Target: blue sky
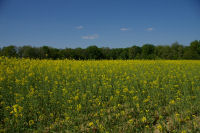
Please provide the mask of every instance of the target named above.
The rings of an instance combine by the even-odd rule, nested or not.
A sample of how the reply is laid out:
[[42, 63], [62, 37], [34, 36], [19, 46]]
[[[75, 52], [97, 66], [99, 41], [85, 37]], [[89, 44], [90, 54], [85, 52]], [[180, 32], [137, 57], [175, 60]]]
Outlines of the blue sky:
[[80, 47], [85, 48], [90, 45], [96, 45], [99, 47], [110, 47], [112, 48], [127, 47], [134, 45], [142, 46], [143, 44], [150, 43], [156, 45], [163, 45], [170, 44], [176, 41], [184, 45], [189, 45], [190, 42], [194, 40], [200, 40], [200, 0], [0, 0], [0, 46], [14, 45], [19, 46], [27, 45], [36, 46], [40, 46], [47, 45], [52, 47], [61, 48], [71, 47], [72, 48]]

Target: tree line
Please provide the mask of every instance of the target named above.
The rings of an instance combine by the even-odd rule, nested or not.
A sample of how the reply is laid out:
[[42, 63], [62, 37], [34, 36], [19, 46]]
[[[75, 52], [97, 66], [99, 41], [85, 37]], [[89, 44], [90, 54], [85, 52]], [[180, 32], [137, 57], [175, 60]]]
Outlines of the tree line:
[[54, 48], [47, 46], [38, 47], [26, 46], [19, 47], [11, 45], [0, 48], [0, 56], [12, 57], [21, 58], [44, 59], [71, 59], [80, 60], [97, 59], [95, 60], [102, 59], [125, 59], [123, 60], [130, 59], [171, 59], [175, 60], [182, 59], [200, 59], [200, 40], [196, 40], [192, 42], [191, 42], [189, 46], [184, 46], [176, 42], [170, 45], [161, 45], [155, 46], [152, 44], [144, 44], [144, 45], [140, 47], [135, 45], [131, 47], [125, 48], [110, 48], [106, 47], [98, 48], [98, 47], [94, 45], [86, 48], [85, 49], [81, 48], [76, 48], [74, 49], [70, 48], [60, 49]]

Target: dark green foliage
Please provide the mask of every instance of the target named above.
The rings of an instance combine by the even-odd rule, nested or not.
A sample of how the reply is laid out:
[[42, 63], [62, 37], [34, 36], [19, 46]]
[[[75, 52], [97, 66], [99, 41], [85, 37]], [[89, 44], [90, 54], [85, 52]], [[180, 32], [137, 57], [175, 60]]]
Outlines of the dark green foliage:
[[129, 57], [128, 53], [129, 49], [130, 48], [126, 48], [121, 50], [123, 51], [120, 53], [120, 59], [128, 59]]
[[129, 48], [128, 51], [129, 59], [139, 59], [141, 54], [142, 50], [140, 47], [136, 46], [133, 46]]
[[24, 47], [19, 47], [18, 53], [19, 57], [23, 58], [21, 57], [28, 58], [26, 57], [33, 58], [39, 58], [40, 53], [38, 48], [34, 48], [30, 46], [22, 46]]
[[11, 45], [12, 46], [3, 47], [2, 51], [1, 52], [3, 56], [12, 57], [18, 57], [17, 52], [17, 48], [15, 46]]
[[142, 58], [145, 59], [155, 59], [155, 46], [151, 44], [146, 44], [142, 46]]
[[190, 46], [184, 46], [180, 44], [177, 42], [173, 43], [171, 46], [167, 45], [161, 45], [155, 46], [151, 44], [146, 44], [141, 47], [137, 46], [133, 46], [128, 48], [111, 48], [105, 47], [99, 48], [96, 46], [90, 46], [85, 49], [79, 48], [72, 49], [72, 48], [59, 49], [50, 47], [48, 46], [37, 47], [25, 46], [21, 47], [11, 46], [4, 47], [0, 49], [0, 56], [15, 57], [23, 58], [44, 59], [69, 59], [82, 60], [93, 59], [97, 60], [102, 59], [124, 59], [122, 60], [131, 59], [171, 59], [175, 60], [180, 59], [200, 59], [200, 40], [196, 40], [192, 42], [191, 41]]
[[199, 54], [200, 54], [200, 40], [198, 41], [199, 40], [194, 40], [196, 41], [191, 42], [190, 46], [191, 50], [195, 51]]
[[99, 49], [101, 50], [101, 52], [103, 55], [103, 59], [112, 59], [111, 54], [111, 49], [107, 47], [103, 47]]
[[184, 50], [182, 44], [181, 46], [178, 42], [174, 42], [176, 43], [173, 43], [171, 47], [172, 53], [172, 59], [181, 59], [183, 56]]
[[185, 50], [183, 57], [184, 59], [200, 59], [199, 56], [200, 58], [200, 55], [196, 52], [198, 51], [194, 50], [190, 47], [186, 47]]
[[100, 49], [96, 46], [90, 46], [86, 48], [86, 59], [103, 59], [103, 55]]

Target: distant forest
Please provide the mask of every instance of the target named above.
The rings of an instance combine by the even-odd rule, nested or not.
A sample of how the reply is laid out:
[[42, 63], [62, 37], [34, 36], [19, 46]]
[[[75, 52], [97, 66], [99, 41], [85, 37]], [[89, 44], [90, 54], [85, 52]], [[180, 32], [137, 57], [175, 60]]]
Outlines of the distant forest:
[[0, 56], [12, 57], [21, 58], [42, 59], [67, 59], [84, 60], [93, 59], [97, 60], [102, 59], [125, 59], [123, 60], [132, 59], [171, 59], [175, 60], [184, 59], [200, 59], [200, 40], [196, 40], [192, 42], [188, 46], [184, 46], [176, 42], [170, 45], [160, 45], [156, 46], [152, 44], [144, 44], [144, 45], [140, 47], [138, 46], [134, 46], [126, 48], [111, 48], [105, 47], [99, 48], [96, 46], [90, 46], [84, 49], [82, 48], [76, 48], [74, 49], [70, 48], [60, 49], [54, 48], [47, 46], [38, 47], [26, 46], [19, 47], [11, 45], [9, 46], [4, 47], [0, 49]]

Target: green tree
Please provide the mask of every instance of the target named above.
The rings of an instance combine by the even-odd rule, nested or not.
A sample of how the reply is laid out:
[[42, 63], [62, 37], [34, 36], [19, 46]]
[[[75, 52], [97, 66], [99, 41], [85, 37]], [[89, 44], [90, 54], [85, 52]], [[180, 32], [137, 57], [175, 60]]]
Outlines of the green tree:
[[112, 59], [111, 55], [112, 57], [111, 53], [111, 49], [108, 47], [104, 47], [100, 48], [100, 49], [103, 55], [103, 59]]
[[1, 53], [2, 49], [0, 47], [0, 56], [2, 56], [2, 51]]
[[86, 48], [86, 51], [87, 59], [102, 59], [103, 55], [100, 49], [96, 46], [90, 46]]
[[145, 59], [155, 59], [155, 52], [154, 54], [155, 50], [155, 46], [151, 44], [146, 44], [142, 46], [142, 58]]
[[119, 57], [120, 59], [124, 59], [125, 60], [129, 58], [129, 54], [128, 51], [129, 53], [129, 48], [125, 48], [121, 50], [123, 51], [121, 52]]
[[12, 45], [11, 46], [3, 47], [2, 51], [1, 52], [3, 56], [12, 57], [17, 57], [18, 56], [17, 53], [17, 47], [16, 47]]
[[196, 51], [198, 55], [200, 55], [200, 40], [198, 41], [199, 40], [194, 40], [196, 41], [191, 42], [190, 47], [192, 51]]
[[189, 47], [186, 47], [185, 50], [183, 57], [185, 59], [200, 59], [200, 41], [194, 40], [196, 41], [191, 42]]
[[81, 48], [77, 48], [75, 49], [74, 50], [73, 54], [74, 54], [73, 58], [78, 60], [87, 58], [85, 57], [86, 55], [85, 54], [85, 50]]
[[28, 57], [31, 58], [39, 58], [39, 48], [34, 48], [30, 46], [22, 46], [24, 47], [19, 47], [18, 53], [19, 55], [19, 57], [28, 58]]
[[184, 50], [183, 46], [181, 45], [177, 42], [176, 42], [171, 45], [172, 59], [182, 59], [183, 58]]
[[40, 47], [40, 58], [44, 59], [45, 58], [49, 58], [50, 56], [50, 48], [47, 46], [42, 46], [44, 47]]
[[135, 59], [139, 58], [140, 54], [141, 54], [142, 50], [140, 47], [136, 46], [131, 46], [133, 47], [130, 47], [128, 51], [129, 57], [129, 59]]

